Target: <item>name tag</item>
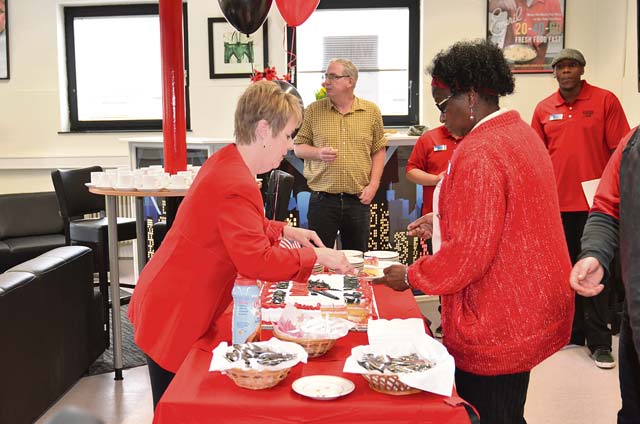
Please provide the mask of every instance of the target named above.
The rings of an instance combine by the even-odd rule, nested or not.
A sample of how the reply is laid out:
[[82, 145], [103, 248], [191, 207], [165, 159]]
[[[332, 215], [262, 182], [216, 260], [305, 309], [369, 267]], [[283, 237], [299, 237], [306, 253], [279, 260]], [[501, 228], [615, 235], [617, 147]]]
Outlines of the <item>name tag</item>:
[[447, 145], [438, 145], [434, 146], [434, 152], [445, 151], [447, 150]]
[[550, 121], [561, 120], [563, 119], [563, 114], [551, 114], [549, 117], [549, 119]]

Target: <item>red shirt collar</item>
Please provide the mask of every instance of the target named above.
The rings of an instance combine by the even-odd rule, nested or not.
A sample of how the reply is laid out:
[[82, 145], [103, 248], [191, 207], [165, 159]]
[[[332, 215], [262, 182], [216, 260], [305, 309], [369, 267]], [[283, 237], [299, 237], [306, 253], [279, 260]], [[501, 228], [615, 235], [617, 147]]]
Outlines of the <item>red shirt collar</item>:
[[[588, 84], [586, 80], [582, 80], [582, 87], [578, 95], [574, 101], [583, 100], [587, 100], [591, 98], [593, 85]], [[560, 106], [567, 103], [560, 93], [560, 89], [556, 92], [555, 105]]]

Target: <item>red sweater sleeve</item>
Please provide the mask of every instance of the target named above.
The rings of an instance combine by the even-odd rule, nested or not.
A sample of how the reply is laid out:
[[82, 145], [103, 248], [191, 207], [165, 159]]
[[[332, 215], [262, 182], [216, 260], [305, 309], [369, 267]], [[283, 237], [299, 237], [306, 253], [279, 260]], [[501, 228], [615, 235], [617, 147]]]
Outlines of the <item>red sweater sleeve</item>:
[[409, 280], [425, 293], [450, 294], [461, 290], [470, 283], [478, 280], [484, 275], [494, 259], [502, 231], [506, 209], [504, 189], [505, 185], [496, 165], [486, 152], [475, 151], [479, 155], [486, 155], [471, 161], [462, 161], [455, 164], [456, 168], [452, 174], [445, 177], [443, 183], [448, 193], [446, 204], [442, 204], [440, 209], [441, 225], [448, 225], [442, 231], [443, 237], [441, 248], [437, 255], [423, 257], [409, 269]]

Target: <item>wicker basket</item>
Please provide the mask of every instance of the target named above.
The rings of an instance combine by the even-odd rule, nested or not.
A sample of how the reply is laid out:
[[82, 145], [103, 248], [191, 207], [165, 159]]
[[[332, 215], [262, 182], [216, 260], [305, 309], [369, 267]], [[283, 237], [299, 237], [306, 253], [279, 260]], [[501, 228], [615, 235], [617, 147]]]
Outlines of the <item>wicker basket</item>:
[[238, 386], [249, 389], [258, 390], [270, 388], [275, 386], [289, 374], [291, 367], [280, 370], [249, 370], [234, 368], [226, 371], [226, 375], [235, 382]]
[[283, 341], [292, 342], [300, 345], [304, 348], [308, 355], [308, 356], [312, 358], [321, 356], [327, 353], [336, 343], [336, 339], [304, 339], [291, 337], [282, 333], [274, 325], [273, 331], [273, 335], [277, 338]]
[[379, 392], [392, 395], [407, 395], [421, 392], [421, 390], [407, 385], [400, 381], [397, 375], [389, 374], [390, 375], [372, 374], [361, 374], [369, 384], [370, 388]]

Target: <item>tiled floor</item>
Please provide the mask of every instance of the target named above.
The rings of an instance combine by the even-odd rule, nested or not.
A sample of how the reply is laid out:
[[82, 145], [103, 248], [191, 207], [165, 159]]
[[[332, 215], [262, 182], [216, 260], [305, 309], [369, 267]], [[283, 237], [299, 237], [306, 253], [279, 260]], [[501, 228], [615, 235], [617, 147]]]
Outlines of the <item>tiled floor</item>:
[[[588, 355], [586, 348], [569, 348], [556, 353], [533, 370], [527, 400], [525, 416], [530, 424], [579, 424], [586, 423], [601, 424], [616, 423], [616, 413], [620, 406], [618, 379], [618, 369], [604, 370], [598, 369]], [[57, 403], [36, 423], [44, 424], [62, 409], [70, 406], [80, 408], [103, 420], [105, 424], [147, 424], [152, 422], [152, 401], [146, 366], [124, 371], [124, 381], [113, 381], [113, 374], [105, 374], [83, 378]], [[431, 319], [437, 321], [437, 301], [429, 300], [421, 305]], [[618, 339], [614, 336], [614, 352], [616, 357]]]

